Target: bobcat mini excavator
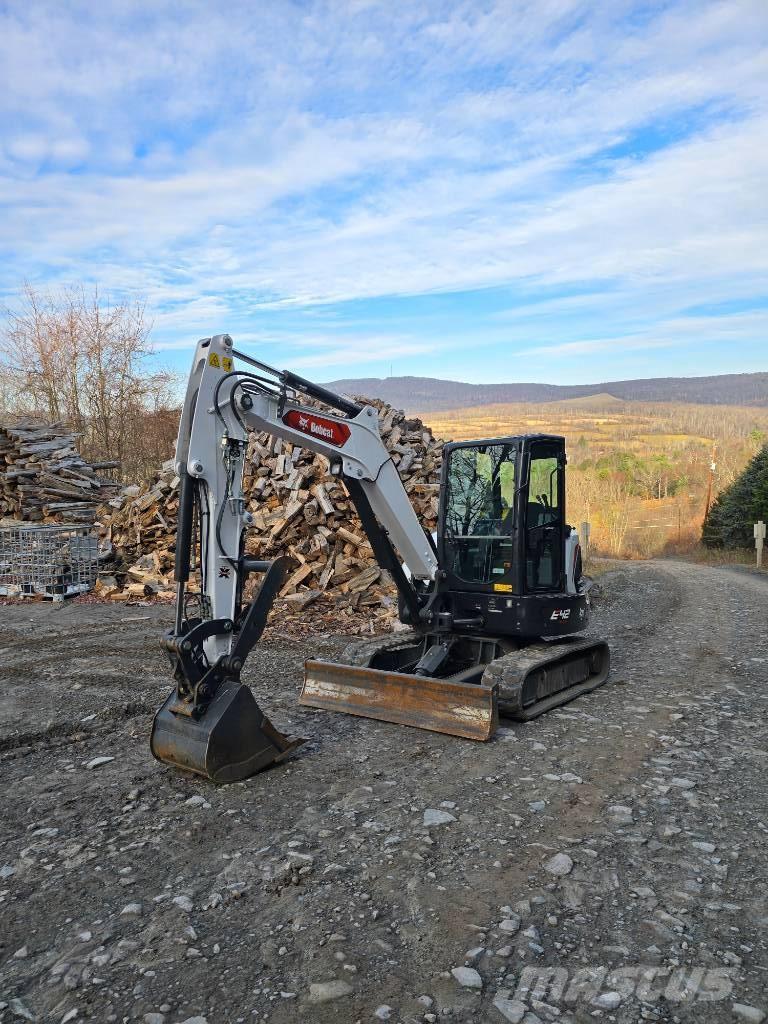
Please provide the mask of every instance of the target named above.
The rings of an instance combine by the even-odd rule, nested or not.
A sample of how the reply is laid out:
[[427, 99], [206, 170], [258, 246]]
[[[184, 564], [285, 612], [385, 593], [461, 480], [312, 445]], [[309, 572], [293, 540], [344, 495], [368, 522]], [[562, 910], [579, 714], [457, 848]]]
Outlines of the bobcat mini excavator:
[[[563, 437], [540, 434], [450, 443], [444, 449], [436, 540], [422, 528], [379, 432], [377, 411], [286, 371], [279, 371], [235, 350], [228, 334], [198, 342], [181, 416], [175, 459], [180, 486], [174, 573], [177, 587], [175, 625], [163, 641], [173, 668], [175, 688], [154, 718], [150, 747], [157, 759], [221, 782], [240, 780], [283, 758], [302, 741], [282, 734], [269, 721], [240, 677], [245, 659], [263, 632], [272, 603], [294, 563], [286, 556], [263, 562], [246, 553], [245, 536], [251, 517], [243, 497], [242, 482], [249, 427], [322, 454], [345, 484], [379, 565], [389, 572], [398, 590], [399, 616], [407, 630], [351, 644], [338, 663], [308, 660], [300, 703], [479, 740], [491, 738], [501, 714], [525, 722], [603, 684], [609, 672], [609, 650], [605, 642], [578, 636], [587, 625], [589, 603], [577, 535], [565, 522], [565, 449]], [[244, 584], [251, 573], [261, 578], [253, 600], [244, 601]], [[199, 593], [187, 592], [193, 562], [199, 579]], [[235, 358], [249, 369], [234, 369]]]

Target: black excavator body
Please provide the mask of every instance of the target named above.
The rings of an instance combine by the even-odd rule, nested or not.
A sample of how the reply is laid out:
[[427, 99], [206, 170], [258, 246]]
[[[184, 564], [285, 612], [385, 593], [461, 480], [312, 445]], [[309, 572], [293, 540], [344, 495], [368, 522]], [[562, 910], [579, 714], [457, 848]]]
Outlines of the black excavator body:
[[[398, 584], [400, 620], [412, 631], [349, 646], [339, 664], [307, 661], [301, 703], [482, 739], [491, 738], [498, 714], [524, 722], [603, 685], [610, 671], [610, 653], [607, 643], [578, 636], [587, 626], [589, 611], [589, 581], [582, 576], [579, 537], [565, 521], [565, 441], [558, 435], [528, 435], [445, 444], [441, 481], [439, 519], [436, 547], [441, 571], [429, 589], [397, 575], [398, 566], [387, 565]], [[440, 687], [463, 687], [466, 697], [455, 718], [461, 731], [451, 729], [441, 706], [456, 699], [439, 693]], [[369, 537], [378, 529], [354, 486], [350, 491]], [[425, 679], [437, 691], [434, 701], [424, 707]]]

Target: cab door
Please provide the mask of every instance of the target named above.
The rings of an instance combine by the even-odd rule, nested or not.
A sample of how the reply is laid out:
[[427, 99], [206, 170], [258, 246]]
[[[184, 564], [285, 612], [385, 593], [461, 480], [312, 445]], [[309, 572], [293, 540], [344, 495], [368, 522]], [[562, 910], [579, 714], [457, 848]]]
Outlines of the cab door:
[[526, 462], [527, 487], [523, 493], [524, 508], [522, 514], [526, 527], [521, 531], [522, 559], [525, 569], [525, 588], [527, 593], [558, 592], [564, 590], [563, 573], [565, 514], [565, 459], [564, 440], [560, 438], [533, 441], [529, 444]]
[[444, 458], [439, 539], [442, 566], [450, 576], [452, 589], [513, 592], [516, 588], [515, 570], [516, 440], [503, 438], [490, 441], [453, 443], [445, 446]]

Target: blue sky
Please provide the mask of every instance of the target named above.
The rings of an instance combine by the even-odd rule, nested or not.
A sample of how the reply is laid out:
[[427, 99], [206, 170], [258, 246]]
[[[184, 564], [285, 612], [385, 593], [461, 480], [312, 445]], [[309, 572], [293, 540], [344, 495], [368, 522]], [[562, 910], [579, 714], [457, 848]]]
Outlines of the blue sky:
[[582, 0], [315, 2], [87, 2], [8, 0], [0, 8], [0, 299], [12, 306], [23, 280], [44, 288], [83, 282], [114, 296], [146, 298], [158, 361], [185, 370], [197, 337], [227, 330], [245, 350], [318, 379], [412, 373], [472, 381], [535, 380], [564, 383], [665, 375], [740, 372], [768, 368], [768, 5], [765, 0], [654, 3]]

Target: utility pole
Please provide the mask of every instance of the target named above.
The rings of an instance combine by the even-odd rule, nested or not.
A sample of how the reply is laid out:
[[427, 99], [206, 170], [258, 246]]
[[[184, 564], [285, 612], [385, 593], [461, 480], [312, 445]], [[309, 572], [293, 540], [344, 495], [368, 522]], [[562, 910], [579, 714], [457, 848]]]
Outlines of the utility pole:
[[706, 503], [705, 514], [704, 518], [707, 518], [711, 505], [714, 476], [716, 469], [716, 458], [717, 446], [716, 442], [713, 442], [712, 447], [711, 460], [709, 470]]

